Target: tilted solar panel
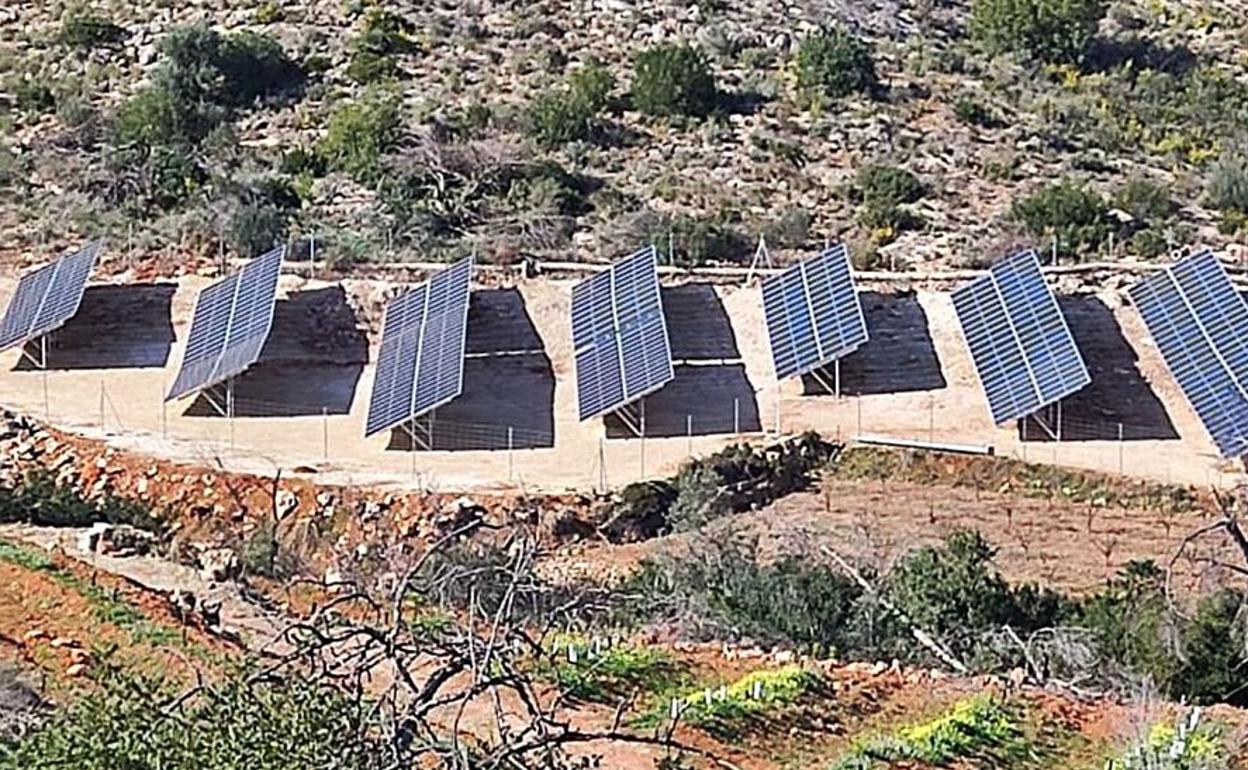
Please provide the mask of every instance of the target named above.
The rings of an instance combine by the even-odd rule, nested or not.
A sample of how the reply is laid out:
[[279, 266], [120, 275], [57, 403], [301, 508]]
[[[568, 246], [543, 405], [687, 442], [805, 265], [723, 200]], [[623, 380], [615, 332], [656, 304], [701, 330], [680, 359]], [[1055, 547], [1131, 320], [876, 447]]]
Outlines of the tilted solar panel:
[[20, 281], [3, 319], [0, 323], [0, 350], [5, 350], [25, 343], [54, 331], [75, 315], [80, 305], [87, 281], [103, 248], [103, 241], [97, 241], [72, 254], [65, 256], [26, 275]]
[[1129, 295], [1140, 313], [1166, 364], [1209, 433], [1222, 456], [1232, 458], [1248, 453], [1248, 354], [1245, 350], [1248, 338], [1248, 307], [1232, 285], [1221, 265], [1209, 251], [1203, 251], [1174, 264], [1130, 287]]
[[241, 374], [258, 359], [271, 329], [278, 281], [286, 247], [280, 247], [250, 262], [240, 270], [221, 279], [203, 290], [197, 300], [186, 347], [178, 374], [165, 399], [173, 400], [214, 385]]
[[609, 269], [575, 286], [572, 293], [572, 333], [575, 350], [579, 416], [582, 420], [613, 411], [658, 389], [674, 377], [670, 347], [657, 276], [657, 254], [652, 246], [615, 264]]
[[852, 279], [847, 248], [838, 245], [815, 257], [792, 266], [780, 274], [764, 280], [762, 286], [764, 311], [776, 374], [779, 379], [807, 373], [849, 355], [868, 341], [868, 333], [860, 301]]
[[979, 374], [994, 422], [998, 424], [1027, 416], [1083, 388], [1091, 379], [1054, 295], [1045, 282], [1035, 252], [1027, 250], [999, 262], [987, 274], [953, 292], [953, 303], [976, 370]]
[[452, 400], [462, 392], [464, 351], [473, 262], [469, 257], [432, 276], [430, 280], [394, 299], [387, 305], [375, 377], [364, 435], [370, 436], [418, 417]]

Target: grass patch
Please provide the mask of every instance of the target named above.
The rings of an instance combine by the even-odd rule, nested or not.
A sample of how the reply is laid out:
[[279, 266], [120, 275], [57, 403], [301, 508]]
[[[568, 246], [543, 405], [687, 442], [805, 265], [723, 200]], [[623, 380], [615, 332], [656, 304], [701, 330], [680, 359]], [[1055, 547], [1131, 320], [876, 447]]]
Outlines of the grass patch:
[[[722, 740], [735, 739], [768, 718], [794, 705], [799, 699], [821, 690], [825, 683], [822, 675], [795, 664], [780, 668], [754, 671], [735, 681], [687, 691], [673, 699], [682, 720]], [[656, 707], [636, 721], [639, 727], [654, 727], [670, 717], [674, 706], [669, 702]]]
[[118, 597], [117, 592], [87, 582], [72, 572], [56, 565], [49, 555], [39, 550], [0, 541], [0, 559], [27, 570], [46, 574], [61, 585], [83, 597], [91, 606], [94, 617], [101, 622], [109, 624], [129, 633], [132, 643], [157, 647], [181, 644], [181, 636], [176, 630], [152, 621], [136, 608]]
[[1018, 709], [984, 694], [960, 701], [933, 720], [900, 728], [894, 733], [875, 735], [855, 740], [848, 752], [828, 770], [867, 770], [894, 762], [917, 761], [929, 765], [946, 765], [955, 761], [976, 758], [990, 758], [992, 767], [1007, 767], [1036, 758], [1036, 754], [1025, 734]]
[[873, 447], [853, 447], [842, 452], [828, 470], [831, 478], [856, 481], [875, 480], [923, 484], [943, 483], [958, 487], [973, 487], [980, 490], [1016, 494], [1024, 497], [1061, 499], [1071, 503], [1143, 509], [1168, 514], [1187, 513], [1198, 509], [1199, 501], [1190, 487], [1113, 479], [1098, 474], [1075, 471], [1002, 458], [951, 458], [947, 455], [917, 450], [892, 450]]
[[575, 635], [561, 635], [554, 638], [548, 659], [543, 662], [540, 672], [543, 677], [555, 683], [575, 700], [605, 703], [628, 695], [634, 691], [655, 695], [668, 691], [687, 680], [686, 668], [665, 650], [651, 647], [624, 644], [597, 649], [583, 637]]

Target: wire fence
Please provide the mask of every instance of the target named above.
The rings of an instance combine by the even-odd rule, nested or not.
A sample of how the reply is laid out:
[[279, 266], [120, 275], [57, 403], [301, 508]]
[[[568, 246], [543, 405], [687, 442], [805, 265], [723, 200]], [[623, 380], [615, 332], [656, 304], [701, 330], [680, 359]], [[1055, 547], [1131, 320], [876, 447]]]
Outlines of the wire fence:
[[[847, 442], [858, 438], [935, 447], [982, 448], [999, 456], [1165, 482], [1224, 488], [1235, 484], [1242, 473], [1216, 458], [1213, 448], [1182, 441], [1173, 428], [1062, 414], [1059, 428], [1054, 413], [1004, 429], [961, 420], [975, 406], [950, 403], [944, 393], [910, 394], [902, 402], [868, 397], [799, 396], [750, 393], [748, 409], [740, 401], [696, 403], [694, 409], [677, 412], [678, 405], [648, 401], [644, 421], [628, 425], [609, 417], [602, 427], [565, 426], [570, 435], [560, 436], [551, 410], [534, 424], [494, 424], [435, 413], [418, 425], [397, 427], [387, 435], [365, 440], [362, 421], [343, 411], [334, 412], [323, 406], [238, 397], [232, 418], [197, 402], [164, 403], [162, 390], [146, 397], [100, 379], [93, 422], [106, 434], [153, 433], [202, 461], [217, 465], [227, 458], [260, 460], [275, 467], [343, 470], [373, 477], [458, 479], [466, 474], [500, 483], [522, 484], [532, 479], [538, 487], [610, 489], [672, 472], [683, 462], [739, 441], [755, 442], [812, 429], [830, 439]], [[50, 419], [54, 402], [44, 401]], [[752, 415], [748, 423], [741, 421], [743, 411]]]

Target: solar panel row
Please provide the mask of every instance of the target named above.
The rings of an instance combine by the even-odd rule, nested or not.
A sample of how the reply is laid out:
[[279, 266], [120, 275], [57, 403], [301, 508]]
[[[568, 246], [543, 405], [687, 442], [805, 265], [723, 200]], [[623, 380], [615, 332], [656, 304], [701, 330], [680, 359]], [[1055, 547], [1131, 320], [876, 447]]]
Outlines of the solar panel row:
[[953, 292], [953, 303], [975, 367], [980, 377], [994, 422], [1000, 424], [1027, 416], [1080, 390], [1090, 382], [1090, 376], [1053, 294], [1045, 282], [1035, 252], [1027, 250], [996, 263], [986, 275]]
[[366, 423], [365, 435], [370, 436], [424, 414], [452, 400], [462, 392], [463, 362], [473, 260], [469, 257], [436, 274], [427, 282], [394, 299], [387, 305], [376, 373]]
[[280, 246], [206, 288], [197, 299], [188, 340], [178, 374], [166, 397], [167, 401], [210, 387], [242, 373], [258, 359], [271, 328], [278, 280], [286, 248]]
[[1132, 286], [1129, 292], [1165, 362], [1224, 457], [1238, 457], [1248, 452], [1248, 307], [1236, 291], [1218, 260], [1209, 251], [1201, 251]]
[[79, 251], [61, 258], [23, 276], [0, 324], [0, 351], [20, 345], [49, 333], [60, 327], [76, 313], [81, 302], [86, 283], [103, 248], [103, 242], [97, 240]]
[[609, 269], [575, 286], [572, 293], [572, 333], [575, 351], [579, 415], [582, 420], [616, 410], [656, 390], [674, 377], [670, 346], [657, 276], [657, 254], [652, 246], [616, 263]]
[[848, 355], [867, 342], [868, 334], [860, 300], [852, 279], [848, 251], [844, 245], [838, 245], [815, 257], [790, 267], [782, 273], [764, 280], [762, 286], [765, 317], [776, 374], [779, 379], [807, 373]]

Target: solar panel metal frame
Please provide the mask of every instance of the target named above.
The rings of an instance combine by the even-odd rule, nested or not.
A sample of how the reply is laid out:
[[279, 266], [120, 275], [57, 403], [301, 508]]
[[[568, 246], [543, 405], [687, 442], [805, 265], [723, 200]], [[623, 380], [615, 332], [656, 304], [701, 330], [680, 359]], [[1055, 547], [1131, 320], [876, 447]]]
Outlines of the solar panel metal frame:
[[1190, 255], [1128, 288], [1128, 293], [1158, 347], [1164, 362], [1224, 458], [1230, 459], [1248, 454], [1248, 304], [1234, 288], [1222, 264], [1208, 249]]
[[[474, 260], [468, 257], [437, 273], [428, 280], [390, 301], [385, 309], [382, 337], [364, 435], [368, 437], [425, 415], [462, 395], [468, 314]], [[422, 387], [431, 371], [434, 379], [431, 386]], [[428, 364], [430, 351], [434, 354], [434, 366]]]
[[793, 265], [781, 273], [764, 279], [761, 286], [765, 318], [776, 377], [782, 379], [807, 374], [852, 354], [870, 339], [859, 294], [853, 280], [848, 251], [844, 244], [838, 244], [816, 256]]
[[0, 351], [8, 350], [49, 334], [62, 326], [77, 313], [90, 276], [104, 247], [104, 240], [98, 240], [88, 244], [76, 252], [71, 253], [28, 273], [21, 278], [0, 323]]
[[988, 402], [993, 422], [999, 425], [1028, 416], [1080, 390], [1091, 382], [1091, 377], [1054, 294], [1044, 279], [1036, 252], [1030, 250], [1017, 253], [994, 264], [987, 274], [954, 291], [952, 298], [963, 336]]
[[238, 376], [257, 361], [271, 330], [275, 307], [277, 284], [287, 248], [281, 246], [253, 260], [239, 270], [206, 287], [197, 299], [190, 330], [177, 376], [164, 401], [170, 401], [210, 388]]
[[576, 372], [579, 420], [584, 420], [616, 411], [660, 389], [674, 378], [671, 350], [657, 274], [657, 251], [652, 245], [615, 263], [608, 269], [574, 286], [572, 291], [571, 320]]

